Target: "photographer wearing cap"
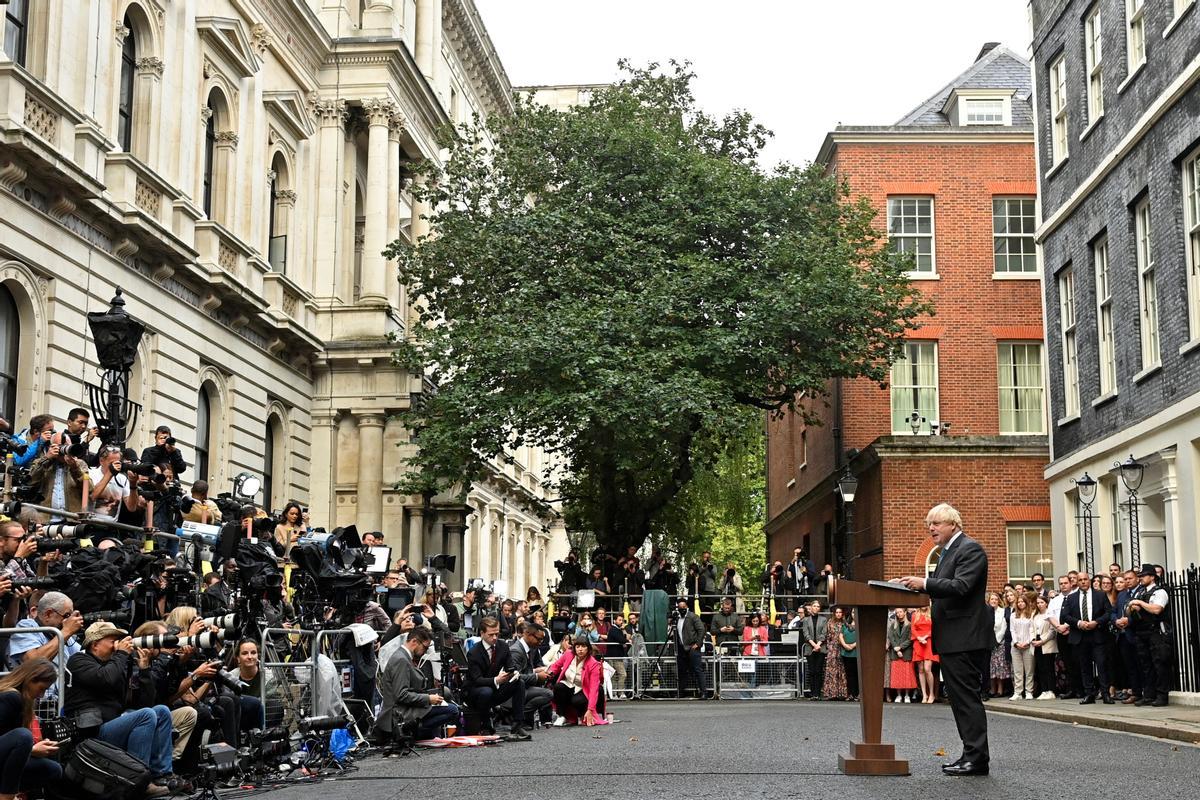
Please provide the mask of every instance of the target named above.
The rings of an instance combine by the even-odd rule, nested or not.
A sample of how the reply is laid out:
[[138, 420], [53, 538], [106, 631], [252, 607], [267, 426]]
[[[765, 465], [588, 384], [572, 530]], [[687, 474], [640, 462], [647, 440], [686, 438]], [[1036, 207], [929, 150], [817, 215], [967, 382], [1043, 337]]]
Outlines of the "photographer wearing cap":
[[164, 796], [170, 791], [165, 784], [172, 774], [172, 717], [169, 709], [163, 705], [126, 711], [126, 696], [133, 667], [132, 655], [133, 645], [127, 631], [101, 620], [86, 628], [82, 650], [67, 660], [72, 679], [67, 691], [64, 715], [75, 719], [80, 731], [122, 748], [149, 766], [153, 781], [147, 789], [146, 796], [151, 798]]
[[187, 465], [181, 453], [176, 446], [176, 442], [169, 427], [165, 425], [159, 425], [155, 431], [155, 444], [144, 449], [141, 455], [141, 461], [150, 464], [157, 464], [164, 461], [170, 463], [174, 473], [177, 478], [187, 470]]
[[[38, 627], [57, 628], [62, 632], [65, 655], [60, 651], [60, 638], [35, 630], [14, 634], [9, 641], [7, 661], [10, 669], [14, 669], [20, 664], [33, 659], [42, 658], [51, 660], [57, 667], [80, 651], [81, 647], [75, 636], [84, 628], [81, 614], [74, 610], [73, 601], [63, 593], [52, 591], [44, 593], [33, 610], [36, 616], [23, 618], [16, 624], [16, 628], [34, 628]], [[56, 699], [58, 695], [58, 685], [53, 685], [47, 690], [46, 699]]]
[[120, 505], [124, 504], [129, 511], [137, 511], [137, 499], [128, 475], [124, 474], [121, 449], [114, 445], [106, 445], [101, 448], [99, 455], [99, 466], [89, 469], [91, 511], [95, 516], [105, 519], [114, 520], [118, 517]]
[[388, 660], [378, 677], [378, 686], [382, 699], [381, 709], [375, 721], [374, 731], [377, 736], [388, 741], [394, 740], [406, 723], [417, 722], [415, 735], [417, 739], [426, 739], [437, 735], [441, 725], [457, 723], [460, 713], [459, 708], [431, 690], [429, 678], [416, 666], [432, 644], [432, 635], [428, 628], [416, 627], [409, 631], [405, 641]]

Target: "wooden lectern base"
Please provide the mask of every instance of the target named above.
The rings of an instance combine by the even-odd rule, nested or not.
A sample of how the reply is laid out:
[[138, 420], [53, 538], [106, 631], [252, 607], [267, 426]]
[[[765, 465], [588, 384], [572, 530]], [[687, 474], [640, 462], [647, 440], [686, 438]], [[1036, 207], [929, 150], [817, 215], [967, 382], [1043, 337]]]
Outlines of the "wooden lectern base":
[[847, 775], [906, 776], [910, 774], [908, 761], [896, 759], [894, 745], [889, 744], [850, 742], [851, 756], [839, 755], [839, 771]]

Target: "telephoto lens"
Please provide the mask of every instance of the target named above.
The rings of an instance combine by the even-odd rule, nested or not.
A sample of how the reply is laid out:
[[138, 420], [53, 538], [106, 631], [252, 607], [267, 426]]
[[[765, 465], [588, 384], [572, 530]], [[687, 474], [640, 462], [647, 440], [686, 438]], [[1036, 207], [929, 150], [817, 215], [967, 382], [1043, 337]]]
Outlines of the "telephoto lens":
[[200, 650], [215, 649], [220, 647], [225, 637], [225, 630], [221, 630], [214, 632], [208, 631], [192, 636], [179, 638], [177, 644], [181, 647], [193, 647]]
[[215, 677], [216, 681], [222, 686], [228, 689], [236, 695], [240, 696], [245, 689], [248, 688], [248, 684], [242, 681], [236, 672], [228, 671], [218, 671]]
[[201, 619], [205, 625], [228, 631], [236, 631], [238, 627], [238, 619], [236, 613], [229, 613], [221, 615]]
[[132, 643], [134, 647], [150, 649], [157, 649], [175, 647], [179, 641], [179, 637], [168, 634], [156, 634], [132, 638]]
[[43, 554], [56, 551], [67, 553], [78, 550], [80, 546], [78, 541], [73, 540], [42, 538], [36, 539], [37, 545], [37, 554]]

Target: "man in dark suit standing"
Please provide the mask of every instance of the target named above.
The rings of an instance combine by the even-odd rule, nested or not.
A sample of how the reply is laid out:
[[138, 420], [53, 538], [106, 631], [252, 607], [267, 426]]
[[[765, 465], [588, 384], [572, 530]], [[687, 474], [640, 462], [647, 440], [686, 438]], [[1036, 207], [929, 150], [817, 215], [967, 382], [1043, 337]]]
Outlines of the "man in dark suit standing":
[[940, 657], [941, 668], [959, 735], [963, 743], [963, 755], [955, 762], [943, 765], [943, 773], [955, 776], [989, 774], [989, 756], [986, 715], [981, 698], [983, 687], [981, 675], [985, 674], [993, 640], [993, 612], [984, 602], [988, 572], [988, 558], [981, 544], [963, 534], [961, 515], [949, 504], [940, 504], [929, 511], [926, 518], [927, 529], [941, 552], [937, 567], [930, 578], [909, 576], [898, 580], [908, 588], [928, 593], [932, 600], [932, 648]]
[[480, 623], [480, 641], [467, 654], [468, 669], [467, 686], [468, 705], [478, 712], [490, 715], [492, 708], [508, 699], [512, 700], [512, 726], [507, 739], [528, 741], [532, 738], [525, 727], [525, 684], [520, 678], [518, 670], [509, 668], [511, 656], [507, 642], [499, 640], [499, 621], [494, 617], [483, 617]]
[[670, 634], [675, 645], [678, 677], [677, 696], [683, 697], [689, 675], [695, 682], [701, 699], [711, 699], [706, 684], [705, 668], [703, 662], [703, 649], [706, 638], [704, 625], [699, 616], [689, 610], [686, 597], [678, 599], [676, 612], [672, 617]]
[[1091, 588], [1091, 576], [1085, 572], [1079, 572], [1076, 579], [1077, 591], [1063, 602], [1061, 622], [1069, 627], [1068, 640], [1077, 658], [1085, 695], [1079, 704], [1094, 704], [1097, 696], [1096, 675], [1099, 679], [1098, 693], [1105, 704], [1113, 704], [1114, 700], [1109, 693], [1109, 684], [1105, 650], [1109, 622], [1112, 617], [1112, 605], [1103, 591]]

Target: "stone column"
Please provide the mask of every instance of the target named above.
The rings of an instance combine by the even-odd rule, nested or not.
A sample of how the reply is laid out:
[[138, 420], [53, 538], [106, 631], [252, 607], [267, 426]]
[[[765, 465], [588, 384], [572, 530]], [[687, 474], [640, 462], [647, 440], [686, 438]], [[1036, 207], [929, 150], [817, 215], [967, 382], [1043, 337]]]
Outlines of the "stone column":
[[137, 58], [134, 97], [134, 113], [132, 137], [132, 151], [148, 164], [159, 164], [159, 140], [161, 107], [160, 92], [164, 67], [163, 60], [155, 55]]
[[213, 209], [212, 218], [231, 231], [237, 231], [236, 204], [238, 185], [236, 162], [236, 150], [239, 140], [238, 134], [233, 131], [218, 131], [215, 135], [213, 174]]
[[318, 162], [319, 174], [315, 213], [316, 219], [316, 233], [313, 249], [311, 289], [315, 296], [331, 297], [336, 295], [336, 283], [340, 266], [336, 258], [342, 250], [341, 244], [342, 228], [342, 175], [341, 162], [343, 154], [345, 102], [339, 99], [317, 98], [309, 104], [319, 124], [318, 141]]
[[464, 551], [465, 525], [461, 522], [443, 522], [443, 529], [445, 534], [446, 554], [456, 558], [456, 564], [454, 573], [447, 573], [443, 574], [443, 580], [451, 591], [461, 591], [463, 587], [463, 577], [465, 566]]
[[1179, 484], [1178, 476], [1177, 449], [1173, 446], [1162, 451], [1163, 464], [1162, 493], [1164, 509], [1163, 519], [1164, 533], [1166, 538], [1164, 551], [1170, 563], [1163, 566], [1167, 570], [1179, 570], [1187, 563], [1180, 521]]
[[382, 530], [383, 431], [386, 418], [383, 414], [365, 413], [357, 416], [360, 450], [357, 488], [358, 498], [357, 526], [360, 532], [377, 531]]
[[442, 7], [442, 0], [416, 0], [415, 12], [416, 20], [415, 50], [414, 59], [422, 74], [433, 84], [436, 93], [436, 80], [440, 72], [438, 65], [441, 59]]
[[310, 476], [309, 493], [310, 518], [315, 526], [325, 526], [329, 531], [333, 529], [335, 468], [336, 460], [336, 429], [337, 421], [335, 411], [313, 411], [312, 420], [310, 464], [319, 464], [328, 465], [327, 469], [313, 471]]
[[389, 129], [396, 105], [390, 100], [373, 98], [363, 102], [368, 122], [368, 149], [367, 180], [364, 208], [365, 220], [361, 299], [370, 302], [385, 302], [387, 298], [386, 283], [387, 263], [382, 253], [387, 244], [389, 205], [388, 189], [391, 182], [391, 160], [389, 156]]
[[423, 542], [424, 534], [424, 508], [413, 506], [408, 509], [409, 513], [408, 545], [405, 555], [411, 568], [418, 570], [423, 566], [424, 560]]
[[[389, 119], [387, 187], [387, 228], [384, 236], [388, 244], [399, 238], [400, 222], [400, 165], [402, 156], [401, 139], [404, 129], [404, 117], [396, 111]], [[392, 306], [397, 309], [403, 309], [404, 297], [398, 280], [396, 260], [390, 260], [386, 262], [385, 281], [385, 295]]]

